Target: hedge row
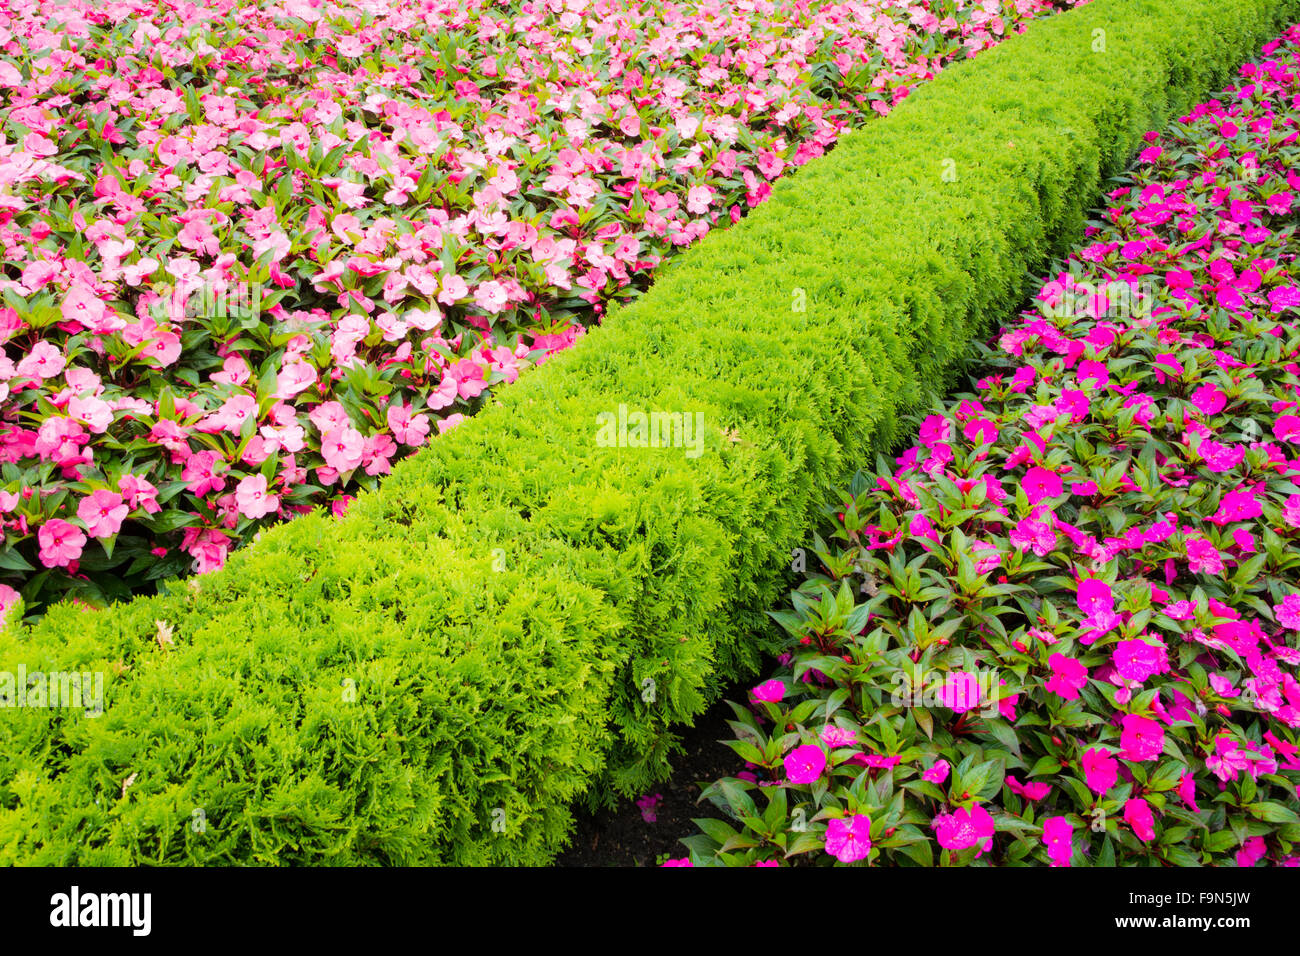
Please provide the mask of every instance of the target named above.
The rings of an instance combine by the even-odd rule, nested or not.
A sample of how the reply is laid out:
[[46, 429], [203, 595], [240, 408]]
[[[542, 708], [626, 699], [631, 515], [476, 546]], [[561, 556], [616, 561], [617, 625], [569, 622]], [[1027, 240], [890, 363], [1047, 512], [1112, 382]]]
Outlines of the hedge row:
[[[726, 681], [756, 668], [763, 612], [783, 592], [790, 551], [804, 540], [824, 488], [901, 433], [900, 418], [947, 383], [971, 336], [1020, 304], [1029, 274], [1081, 235], [1084, 209], [1150, 130], [1206, 94], [1300, 7], [1294, 0], [1102, 0], [1051, 19], [921, 88], [888, 119], [846, 138], [831, 155], [776, 185], [771, 201], [670, 264], [647, 297], [610, 316], [602, 329], [507, 390], [485, 411], [396, 468], [377, 494], [361, 496], [344, 521], [313, 515], [271, 530], [219, 572], [100, 613], [58, 605], [35, 627], [0, 634], [0, 670], [105, 672], [105, 714], [92, 719], [73, 709], [10, 708], [0, 719], [0, 863], [460, 863], [546, 863], [566, 837], [575, 798], [634, 793], [665, 773], [675, 745], [670, 728], [698, 714]], [[602, 447], [595, 416], [620, 408], [702, 414], [704, 454], [681, 448]]]

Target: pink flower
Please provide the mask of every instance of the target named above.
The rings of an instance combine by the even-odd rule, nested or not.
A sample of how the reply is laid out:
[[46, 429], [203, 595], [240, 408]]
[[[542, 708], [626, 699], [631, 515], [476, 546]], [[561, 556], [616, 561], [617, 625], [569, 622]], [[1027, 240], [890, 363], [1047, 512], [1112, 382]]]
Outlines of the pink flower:
[[1253, 867], [1267, 855], [1267, 846], [1263, 837], [1256, 836], [1247, 838], [1235, 855], [1235, 861], [1238, 867], [1245, 868]]
[[682, 858], [666, 860], [662, 865], [664, 867], [690, 867], [694, 865], [687, 856]]
[[321, 441], [321, 453], [327, 465], [341, 473], [352, 471], [361, 464], [365, 447], [365, 438], [354, 428], [347, 426], [340, 428], [335, 428], [323, 434]]
[[938, 699], [941, 704], [957, 713], [963, 713], [979, 706], [982, 698], [978, 675], [964, 671], [955, 671], [948, 674], [944, 684], [938, 689]]
[[1294, 593], [1284, 598], [1282, 602], [1273, 608], [1278, 622], [1284, 627], [1294, 630], [1300, 630], [1300, 593]]
[[423, 444], [430, 430], [429, 419], [425, 414], [413, 414], [413, 407], [408, 404], [388, 406], [386, 416], [389, 427], [397, 441], [417, 448]]
[[1043, 826], [1043, 841], [1046, 846], [1052, 866], [1059, 866], [1068, 867], [1073, 853], [1072, 839], [1073, 835], [1073, 827], [1065, 816], [1055, 816], [1045, 819]]
[[1183, 773], [1177, 791], [1179, 796], [1190, 809], [1199, 814], [1200, 809], [1196, 802], [1195, 795], [1195, 779], [1191, 773]]
[[1041, 557], [1046, 556], [1056, 547], [1057, 535], [1047, 523], [1029, 518], [1025, 518], [1018, 522], [1016, 526], [1010, 533], [1009, 537], [1012, 545], [1021, 551], [1032, 550], [1034, 554]]
[[249, 519], [256, 520], [271, 514], [277, 513], [279, 509], [279, 497], [267, 494], [267, 479], [263, 474], [257, 474], [242, 479], [236, 487], [236, 501], [239, 512]]
[[771, 679], [754, 688], [752, 692], [755, 699], [764, 702], [776, 702], [781, 701], [785, 693], [785, 685], [778, 679]]
[[1045, 685], [1046, 690], [1057, 694], [1066, 700], [1077, 699], [1081, 690], [1088, 683], [1088, 670], [1080, 661], [1065, 656], [1058, 652], [1050, 655], [1049, 662], [1053, 675]]
[[1062, 493], [1063, 485], [1059, 476], [1046, 468], [1036, 466], [1029, 469], [1021, 483], [1031, 506], [1044, 499], [1058, 496]]
[[85, 534], [78, 528], [65, 520], [54, 518], [46, 522], [38, 529], [39, 559], [45, 567], [66, 566], [80, 558], [87, 539]]
[[819, 779], [826, 766], [827, 760], [826, 755], [820, 747], [813, 745], [804, 745], [796, 748], [784, 758], [783, 764], [788, 781], [793, 784], [809, 784]]
[[15, 606], [20, 597], [19, 593], [8, 585], [0, 584], [0, 626], [5, 623], [10, 609]]
[[1223, 574], [1224, 568], [1221, 554], [1209, 541], [1202, 539], [1189, 539], [1187, 543], [1187, 549], [1189, 569], [1192, 574], [1204, 573], [1216, 577]]
[[977, 856], [991, 849], [995, 826], [991, 815], [981, 806], [977, 805], [969, 809], [963, 807], [950, 814], [941, 814], [934, 819], [931, 826], [935, 829], [937, 842], [946, 849], [959, 851], [979, 845]]
[[942, 783], [947, 780], [950, 772], [950, 765], [948, 761], [944, 759], [938, 759], [933, 765], [922, 773], [922, 779], [937, 785]]
[[107, 490], [101, 489], [80, 500], [77, 511], [78, 517], [85, 525], [90, 535], [96, 538], [108, 538], [118, 533], [123, 522], [130, 510], [123, 500], [121, 495]]
[[847, 820], [842, 818], [833, 819], [828, 823], [825, 839], [825, 850], [842, 863], [849, 863], [868, 857], [872, 847], [870, 836], [871, 821], [867, 815], [856, 814]]
[[1008, 775], [1004, 780], [1009, 789], [1030, 801], [1035, 801], [1045, 798], [1051, 791], [1051, 785], [1041, 782], [1030, 782], [1022, 785], [1015, 776]]
[[1080, 761], [1087, 787], [1099, 796], [1105, 794], [1118, 780], [1118, 762], [1110, 752], [1100, 748], [1094, 747], [1085, 751]]
[[1142, 761], [1156, 759], [1163, 752], [1164, 736], [1164, 728], [1156, 721], [1133, 714], [1127, 714], [1122, 719], [1121, 744], [1120, 756], [1127, 760]]
[[1167, 651], [1162, 643], [1158, 646], [1141, 639], [1122, 640], [1117, 644], [1113, 653], [1112, 661], [1117, 672], [1123, 679], [1141, 682], [1156, 674], [1164, 673], [1169, 670]]
[[822, 727], [819, 733], [820, 738], [826, 746], [834, 748], [850, 747], [857, 743], [857, 735], [855, 731], [835, 725], [827, 724]]
[[1138, 798], [1126, 800], [1123, 819], [1133, 830], [1136, 836], [1143, 842], [1149, 842], [1155, 838], [1154, 821], [1150, 806], [1144, 799]]

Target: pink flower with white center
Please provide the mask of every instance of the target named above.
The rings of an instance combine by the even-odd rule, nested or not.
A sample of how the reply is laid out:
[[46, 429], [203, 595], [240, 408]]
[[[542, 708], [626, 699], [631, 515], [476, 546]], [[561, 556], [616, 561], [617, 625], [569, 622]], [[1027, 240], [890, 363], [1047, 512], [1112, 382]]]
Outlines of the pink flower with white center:
[[469, 297], [469, 288], [464, 279], [454, 274], [449, 274], [442, 277], [441, 290], [436, 299], [444, 305], [454, 305], [460, 300]]
[[691, 213], [697, 215], [703, 215], [707, 213], [713, 200], [713, 189], [707, 186], [697, 186], [691, 188], [687, 194], [687, 210]]
[[493, 280], [479, 284], [475, 290], [475, 301], [479, 308], [492, 313], [498, 313], [504, 311], [509, 303], [507, 291], [502, 284]]
[[260, 473], [242, 479], [236, 487], [235, 497], [239, 512], [249, 519], [256, 520], [277, 513], [279, 509], [279, 498], [268, 493], [266, 477]]
[[[70, 287], [61, 304], [61, 314], [65, 321], [80, 323], [84, 328], [104, 334], [125, 328], [126, 322], [112, 314], [106, 304], [94, 294], [93, 290], [83, 284], [75, 284]], [[115, 327], [104, 327], [104, 320], [110, 317], [114, 320], [108, 324]]]
[[784, 697], [785, 689], [783, 682], [778, 679], [773, 679], [765, 682], [752, 689], [752, 694], [755, 700], [762, 702], [778, 702]]
[[853, 862], [867, 857], [870, 853], [872, 846], [870, 835], [871, 822], [869, 816], [862, 814], [855, 814], [850, 819], [836, 818], [828, 823], [825, 840], [826, 851], [842, 863]]
[[16, 367], [16, 376], [33, 376], [45, 380], [55, 377], [63, 371], [66, 361], [60, 350], [49, 342], [42, 340], [36, 343]]
[[342, 473], [351, 471], [360, 465], [364, 454], [365, 440], [359, 431], [351, 427], [331, 429], [322, 436], [321, 445], [321, 453], [328, 466]]
[[46, 568], [67, 566], [81, 557], [87, 538], [81, 529], [62, 519], [54, 518], [39, 527], [37, 536], [40, 547], [39, 559]]
[[130, 510], [120, 494], [105, 489], [101, 489], [80, 500], [77, 510], [78, 518], [84, 523], [89, 533], [93, 537], [102, 539], [111, 537], [119, 532], [122, 524]]
[[415, 447], [420, 447], [425, 441], [430, 430], [428, 417], [423, 414], [414, 414], [411, 404], [389, 405], [386, 415], [388, 425], [396, 441]]

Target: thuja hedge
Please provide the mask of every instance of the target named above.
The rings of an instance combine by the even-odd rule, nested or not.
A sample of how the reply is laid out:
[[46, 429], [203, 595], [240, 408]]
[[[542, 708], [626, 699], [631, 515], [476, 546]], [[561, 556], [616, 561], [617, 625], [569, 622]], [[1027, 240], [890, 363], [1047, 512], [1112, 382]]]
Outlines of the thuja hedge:
[[[0, 671], [105, 673], [103, 716], [62, 708], [7, 708], [0, 719], [0, 863], [542, 863], [551, 857], [570, 829], [569, 805], [584, 794], [632, 793], [663, 774], [675, 747], [670, 728], [698, 714], [726, 681], [756, 667], [763, 612], [782, 592], [789, 557], [815, 519], [821, 489], [901, 433], [899, 418], [946, 384], [970, 337], [1020, 304], [1028, 276], [1082, 233], [1084, 208], [1134, 151], [1141, 135], [1204, 96], [1300, 7], [1295, 0], [1101, 0], [1049, 20], [924, 86], [888, 118], [848, 137], [828, 156], [776, 185], [771, 200], [733, 228], [714, 234], [667, 267], [650, 293], [577, 345], [501, 393], [498, 401], [406, 462], [340, 521], [316, 513], [270, 531], [221, 571], [102, 612], [56, 605], [35, 628], [11, 627], [0, 636]], [[596, 416], [625, 407], [703, 415], [705, 452], [598, 445]]]

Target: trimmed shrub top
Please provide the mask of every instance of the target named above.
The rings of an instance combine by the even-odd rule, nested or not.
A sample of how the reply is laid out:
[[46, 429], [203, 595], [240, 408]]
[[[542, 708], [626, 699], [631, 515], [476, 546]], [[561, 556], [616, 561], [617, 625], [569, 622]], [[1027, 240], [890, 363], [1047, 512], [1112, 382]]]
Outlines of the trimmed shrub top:
[[[66, 707], [16, 708], [0, 717], [0, 862], [546, 863], [571, 829], [570, 802], [636, 794], [667, 774], [677, 741], [671, 729], [703, 711], [725, 683], [755, 670], [774, 629], [763, 612], [786, 590], [788, 550], [805, 540], [828, 485], [846, 480], [853, 462], [902, 434], [902, 416], [947, 382], [974, 331], [1023, 303], [1027, 277], [1084, 230], [1086, 203], [1141, 144], [1141, 135], [1214, 89], [1300, 5], [1269, 0], [1094, 0], [925, 83], [886, 119], [847, 136], [828, 157], [774, 183], [771, 197], [732, 229], [717, 230], [666, 267], [647, 296], [612, 312], [600, 330], [502, 391], [479, 413], [401, 463], [339, 521], [317, 513], [265, 530], [258, 545], [234, 552], [225, 567], [167, 592], [91, 611], [56, 603], [39, 623], [0, 629], [0, 670], [103, 674], [103, 717], [87, 717]], [[689, 415], [698, 444], [601, 442], [601, 432], [626, 415]]]
[[734, 748], [752, 769], [707, 790], [738, 822], [702, 821], [689, 862], [1117, 865], [1300, 864], [1300, 483], [1300, 281], [1294, 249], [1300, 172], [1300, 27], [1294, 27], [1240, 72], [1240, 82], [1147, 141], [1076, 249], [1026, 312], [979, 355], [987, 367], [974, 392], [955, 396], [921, 419], [916, 443], [889, 467], [883, 460], [831, 506], [832, 545], [817, 541], [818, 570], [774, 616], [790, 635], [780, 670], [736, 710]]

